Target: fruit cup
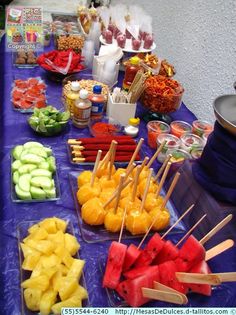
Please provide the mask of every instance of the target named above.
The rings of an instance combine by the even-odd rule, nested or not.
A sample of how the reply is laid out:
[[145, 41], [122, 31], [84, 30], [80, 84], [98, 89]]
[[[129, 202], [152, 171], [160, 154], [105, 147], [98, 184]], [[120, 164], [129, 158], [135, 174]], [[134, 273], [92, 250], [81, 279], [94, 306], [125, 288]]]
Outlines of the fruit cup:
[[205, 145], [206, 145], [207, 141], [207, 140], [209, 136], [212, 132], [213, 131], [207, 131], [209, 132], [205, 132], [202, 137], [203, 140]]
[[186, 151], [191, 153], [192, 150], [198, 148], [203, 148], [204, 144], [202, 139], [198, 136], [194, 134], [184, 134], [186, 135], [182, 135], [180, 139], [181, 141], [181, 148], [185, 150]]
[[213, 130], [213, 126], [211, 124], [206, 121], [200, 120], [195, 120], [193, 123], [193, 133], [199, 136], [200, 137], [202, 137], [204, 133], [208, 132], [212, 132]]
[[197, 149], [193, 149], [191, 152], [191, 155], [193, 159], [199, 159], [201, 157], [203, 150], [203, 148], [195, 148]]
[[170, 125], [171, 130], [171, 134], [172, 134], [179, 138], [184, 134], [188, 133], [192, 133], [192, 129], [191, 125], [183, 121], [173, 121]]
[[170, 131], [170, 126], [167, 124], [161, 121], [151, 121], [147, 123], [148, 135], [148, 144], [151, 148], [156, 149], [157, 145], [157, 138], [161, 133], [168, 134]]
[[172, 174], [176, 172], [186, 159], [191, 159], [191, 155], [187, 152], [184, 150], [177, 148], [179, 149], [171, 149], [166, 152], [167, 157], [170, 153], [172, 156], [170, 160], [171, 164], [171, 172]]
[[173, 135], [169, 134], [160, 134], [157, 138], [157, 146], [159, 147], [163, 141], [166, 141], [166, 143], [163, 148], [159, 155], [158, 156], [158, 161], [161, 163], [163, 163], [167, 156], [167, 152], [171, 150], [173, 151], [174, 150], [178, 149], [180, 145], [180, 139]]

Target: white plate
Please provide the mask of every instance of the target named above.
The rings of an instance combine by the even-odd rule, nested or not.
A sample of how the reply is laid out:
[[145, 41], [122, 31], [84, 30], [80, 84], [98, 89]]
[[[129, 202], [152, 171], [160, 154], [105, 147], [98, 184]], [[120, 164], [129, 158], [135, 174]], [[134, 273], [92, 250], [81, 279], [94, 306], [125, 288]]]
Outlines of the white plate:
[[[133, 50], [132, 47], [132, 40], [130, 39], [126, 39], [126, 43], [125, 48], [121, 49], [125, 52], [136, 53], [145, 53], [153, 51], [156, 47], [156, 45], [157, 44], [153, 43], [150, 49], [147, 49], [143, 48], [144, 41], [141, 42], [141, 46], [139, 50]], [[101, 43], [105, 45], [113, 45], [118, 46], [117, 44], [117, 40], [113, 38], [113, 40], [112, 44], [107, 44], [101, 34], [100, 38], [99, 38]]]

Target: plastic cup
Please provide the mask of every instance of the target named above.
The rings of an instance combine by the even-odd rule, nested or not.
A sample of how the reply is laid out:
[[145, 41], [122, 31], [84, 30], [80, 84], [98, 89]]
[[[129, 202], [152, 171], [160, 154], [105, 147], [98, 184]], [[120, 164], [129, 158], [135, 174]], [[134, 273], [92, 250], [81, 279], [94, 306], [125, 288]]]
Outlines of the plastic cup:
[[161, 121], [151, 121], [147, 123], [148, 137], [148, 144], [151, 148], [156, 149], [157, 147], [157, 137], [161, 134], [163, 133], [168, 134], [170, 131], [170, 126], [167, 124]]
[[166, 143], [162, 149], [158, 156], [158, 161], [162, 163], [163, 163], [166, 158], [168, 154], [166, 153], [171, 150], [173, 150], [171, 151], [178, 149], [180, 145], [180, 139], [177, 137], [171, 134], [160, 134], [157, 138], [157, 147], [159, 147], [162, 143], [162, 142], [166, 141]]
[[186, 151], [191, 153], [192, 150], [198, 148], [203, 148], [204, 144], [203, 139], [198, 136], [194, 134], [185, 134], [180, 137], [181, 142], [181, 148], [185, 150]]
[[195, 120], [193, 123], [193, 133], [199, 136], [200, 137], [202, 137], [204, 133], [208, 132], [212, 132], [213, 131], [213, 127], [209, 122], [202, 120]]
[[188, 133], [192, 133], [192, 126], [186, 122], [182, 121], [174, 121], [170, 123], [171, 133], [172, 134], [179, 138], [184, 134]]

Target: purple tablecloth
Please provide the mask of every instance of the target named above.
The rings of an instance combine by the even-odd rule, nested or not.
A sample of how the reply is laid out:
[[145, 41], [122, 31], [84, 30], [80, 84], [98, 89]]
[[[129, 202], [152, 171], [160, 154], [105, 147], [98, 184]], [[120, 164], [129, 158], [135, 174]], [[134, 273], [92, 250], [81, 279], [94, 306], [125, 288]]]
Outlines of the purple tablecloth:
[[[12, 66], [11, 53], [4, 53], [3, 43], [1, 43], [1, 90], [4, 94], [4, 102], [1, 102], [1, 122], [0, 126], [1, 130], [1, 201], [0, 244], [1, 255], [0, 266], [1, 276], [0, 287], [2, 293], [0, 298], [1, 314], [15, 315], [20, 314], [21, 301], [20, 294], [20, 278], [18, 252], [17, 231], [17, 226], [21, 221], [30, 220], [37, 221], [46, 217], [53, 216], [58, 216], [62, 218], [69, 219], [73, 224], [76, 235], [81, 244], [81, 248], [80, 252], [81, 258], [86, 260], [85, 277], [89, 293], [90, 301], [90, 306], [108, 306], [108, 299], [105, 291], [101, 286], [101, 272], [99, 266], [99, 257], [105, 257], [110, 242], [106, 242], [93, 244], [87, 244], [81, 239], [77, 222], [78, 222], [71, 191], [69, 185], [68, 176], [69, 172], [76, 170], [82, 170], [82, 168], [75, 168], [69, 163], [66, 146], [66, 139], [70, 137], [76, 137], [89, 135], [88, 130], [81, 131], [71, 126], [69, 131], [57, 137], [45, 138], [36, 136], [29, 127], [26, 119], [30, 116], [13, 110], [10, 98], [11, 85], [14, 78], [24, 78], [40, 76], [47, 82], [47, 89], [48, 103], [58, 108], [62, 107], [61, 99], [62, 85], [46, 80], [45, 72], [39, 68], [29, 69], [18, 69]], [[19, 204], [11, 202], [10, 171], [10, 152], [13, 146], [23, 143], [30, 140], [35, 140], [52, 147], [54, 151], [57, 161], [61, 192], [61, 196], [60, 200], [56, 202], [34, 203], [23, 203]], [[190, 299], [189, 305], [196, 306], [221, 306], [223, 302], [220, 300], [221, 290], [215, 293], [212, 298], [206, 298], [198, 295], [193, 295]], [[191, 123], [196, 118], [183, 103], [181, 107], [177, 112], [172, 115], [173, 119], [180, 119]], [[145, 138], [144, 152], [149, 155], [154, 152], [147, 147], [147, 136], [144, 122], [142, 122], [139, 135]], [[235, 296], [231, 292], [230, 296], [227, 300], [226, 305], [230, 306], [234, 305]], [[142, 115], [143, 110], [140, 106], [137, 114]], [[157, 306], [163, 306], [163, 303], [156, 303]], [[179, 236], [177, 236], [172, 238], [175, 242]], [[158, 169], [157, 162], [153, 168]]]

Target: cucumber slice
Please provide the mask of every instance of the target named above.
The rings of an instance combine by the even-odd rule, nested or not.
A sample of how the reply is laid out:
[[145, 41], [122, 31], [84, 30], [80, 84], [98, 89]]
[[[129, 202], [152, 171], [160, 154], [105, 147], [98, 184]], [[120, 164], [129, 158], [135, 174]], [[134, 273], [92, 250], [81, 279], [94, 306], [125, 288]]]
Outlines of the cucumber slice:
[[48, 157], [46, 152], [45, 152], [44, 148], [38, 147], [32, 147], [28, 149], [28, 152], [44, 158], [46, 159]]
[[52, 175], [52, 174], [49, 170], [43, 169], [36, 169], [31, 171], [31, 176], [34, 177], [39, 176], [43, 176], [47, 177], [51, 179]]
[[42, 149], [43, 145], [41, 143], [33, 141], [28, 141], [30, 142], [27, 142], [23, 145], [25, 149], [27, 149], [33, 147], [41, 147]]
[[55, 198], [56, 198], [56, 191], [55, 186], [54, 188], [48, 189], [44, 189], [45, 194], [46, 192], [46, 197], [50, 199]]
[[38, 167], [34, 164], [23, 164], [23, 165], [19, 167], [18, 171], [20, 175], [22, 175], [28, 173], [37, 168]]
[[19, 188], [18, 183], [15, 187], [15, 191], [18, 198], [22, 200], [31, 200], [32, 198], [30, 192], [23, 191]]
[[41, 162], [38, 166], [38, 168], [42, 169], [49, 170], [49, 163], [45, 161], [46, 162]]
[[19, 179], [20, 176], [18, 171], [15, 171], [13, 174], [13, 183], [16, 184], [18, 183]]
[[45, 161], [45, 159], [34, 154], [30, 153], [29, 153], [25, 155], [21, 158], [21, 162], [27, 164], [40, 164], [40, 163]]
[[12, 166], [11, 164], [12, 170], [13, 172], [19, 169], [22, 165], [21, 161], [19, 160], [15, 160], [12, 164]]
[[52, 149], [47, 147], [44, 147], [45, 152], [46, 152], [48, 157], [52, 155]]
[[49, 177], [42, 176], [39, 176], [31, 178], [30, 182], [32, 186], [38, 187], [42, 187], [44, 189], [48, 189], [52, 188], [52, 183], [51, 179], [47, 178]]
[[23, 150], [23, 145], [18, 145], [12, 150], [12, 154], [13, 156], [16, 160], [19, 159], [20, 159], [21, 154]]
[[20, 176], [18, 181], [18, 185], [20, 189], [21, 190], [27, 192], [31, 191], [30, 190], [30, 185], [31, 175], [29, 174], [24, 174]]
[[53, 172], [57, 171], [56, 170], [56, 166], [55, 157], [51, 156], [47, 158], [47, 162], [49, 163], [49, 170]]
[[31, 185], [30, 192], [33, 199], [46, 199], [46, 192], [40, 188], [32, 186]]

